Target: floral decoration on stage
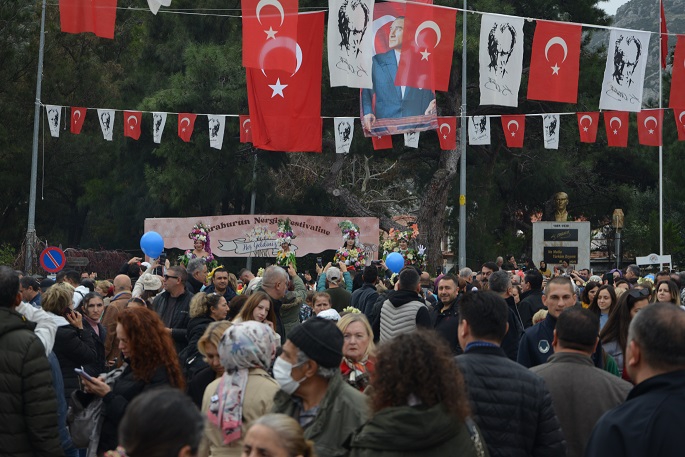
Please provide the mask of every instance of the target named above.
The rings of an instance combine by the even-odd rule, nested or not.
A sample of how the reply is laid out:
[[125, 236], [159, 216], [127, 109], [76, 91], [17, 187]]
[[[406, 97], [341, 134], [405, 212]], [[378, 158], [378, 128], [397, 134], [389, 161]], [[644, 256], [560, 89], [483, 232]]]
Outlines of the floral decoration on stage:
[[187, 267], [189, 260], [200, 257], [205, 258], [208, 270], [213, 271], [218, 265], [218, 264], [211, 252], [209, 231], [209, 227], [205, 226], [202, 222], [199, 222], [194, 225], [192, 230], [188, 235], [189, 239], [193, 240], [194, 249], [186, 250], [184, 254], [178, 257], [178, 261], [183, 265]]
[[421, 270], [425, 269], [426, 264], [425, 247], [421, 245], [415, 246], [416, 240], [419, 235], [419, 231], [416, 224], [411, 224], [410, 230], [400, 231], [391, 228], [383, 244], [383, 260], [385, 260], [390, 253], [397, 252], [401, 254], [405, 261], [405, 266], [412, 265], [417, 265]]
[[338, 224], [342, 232], [343, 246], [335, 252], [333, 262], [336, 264], [342, 262], [347, 266], [348, 271], [356, 270], [358, 271], [363, 269], [366, 260], [364, 247], [360, 240], [360, 234], [359, 227], [350, 221], [346, 220]]
[[276, 255], [276, 265], [286, 268], [291, 264], [296, 268], [296, 257], [295, 252], [290, 250], [292, 240], [296, 238], [292, 230], [289, 217], [284, 220], [280, 219], [278, 221], [278, 226], [277, 239], [279, 243], [279, 249]]

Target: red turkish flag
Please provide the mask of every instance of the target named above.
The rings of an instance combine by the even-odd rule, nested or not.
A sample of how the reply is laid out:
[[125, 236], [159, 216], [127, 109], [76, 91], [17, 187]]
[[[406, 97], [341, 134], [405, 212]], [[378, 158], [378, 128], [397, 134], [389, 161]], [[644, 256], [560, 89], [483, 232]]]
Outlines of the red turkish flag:
[[584, 143], [595, 143], [598, 129], [599, 119], [599, 112], [577, 112], [578, 125], [580, 136], [580, 141]]
[[550, 22], [538, 20], [534, 34], [527, 99], [573, 103], [577, 102], [579, 72], [579, 63], [582, 27], [578, 24], [566, 24], [558, 22]]
[[80, 134], [87, 112], [87, 108], [83, 107], [71, 107], [71, 114], [70, 129], [72, 134]]
[[392, 137], [393, 136], [389, 135], [384, 136], [371, 136], [374, 150], [391, 149], [393, 148]]
[[189, 142], [193, 133], [194, 125], [197, 115], [189, 113], [178, 113], [178, 135], [184, 142]]
[[406, 7], [401, 54], [395, 79], [395, 86], [407, 86], [417, 88], [444, 91], [448, 89], [454, 44], [456, 17], [456, 10], [437, 7], [423, 4], [407, 3]]
[[643, 110], [637, 113], [638, 136], [640, 145], [653, 146], [662, 146], [663, 109], [651, 109], [649, 110]]
[[685, 108], [685, 35], [679, 35], [677, 41], [674, 55], [669, 106], [671, 108]]
[[321, 91], [324, 19], [324, 12], [301, 14], [298, 20], [298, 34], [297, 43], [302, 53], [290, 54], [290, 58], [297, 61], [296, 72], [289, 72], [272, 70], [266, 71], [250, 68], [246, 69], [248, 100], [252, 132], [253, 145], [258, 148], [275, 151], [302, 151], [321, 152], [322, 145]]
[[507, 146], [511, 148], [522, 148], [524, 143], [525, 121], [525, 115], [502, 115], [501, 117], [502, 127], [504, 131]]
[[116, 19], [117, 0], [59, 0], [61, 32], [76, 34], [86, 32], [91, 32], [100, 37], [105, 38], [113, 39]]
[[438, 134], [441, 150], [452, 150], [456, 149], [456, 139], [457, 127], [456, 117], [438, 117]]
[[141, 132], [141, 128], [142, 112], [136, 111], [124, 111], [124, 136], [132, 138], [136, 140], [140, 139]]
[[629, 128], [629, 113], [621, 111], [603, 111], [604, 121], [607, 137], [608, 146], [613, 147], [627, 147]]
[[249, 115], [239, 115], [240, 127], [240, 143], [252, 143], [252, 136], [251, 121]]
[[249, 68], [269, 70], [280, 70], [292, 73], [296, 70], [296, 62], [290, 57], [297, 52], [298, 26], [298, 0], [241, 0], [242, 8], [242, 30], [243, 34], [242, 63], [244, 67]]
[[678, 133], [678, 141], [685, 141], [685, 109], [673, 109]]

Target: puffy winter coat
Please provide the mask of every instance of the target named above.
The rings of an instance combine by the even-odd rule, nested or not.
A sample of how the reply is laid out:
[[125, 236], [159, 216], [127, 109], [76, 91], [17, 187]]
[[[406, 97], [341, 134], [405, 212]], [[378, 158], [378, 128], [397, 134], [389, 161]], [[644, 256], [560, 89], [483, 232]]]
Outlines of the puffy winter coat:
[[36, 326], [15, 311], [8, 308], [0, 308], [0, 396], [0, 454], [16, 457], [53, 456], [64, 456], [60, 444], [58, 425], [56, 392], [53, 387], [50, 365], [45, 354], [45, 348], [32, 330]]

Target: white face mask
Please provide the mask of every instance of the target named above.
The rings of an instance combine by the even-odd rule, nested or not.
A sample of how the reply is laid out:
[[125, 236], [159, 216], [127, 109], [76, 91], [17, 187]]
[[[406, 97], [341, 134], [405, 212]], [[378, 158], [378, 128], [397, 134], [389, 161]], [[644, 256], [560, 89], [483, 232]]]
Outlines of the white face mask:
[[294, 394], [297, 390], [302, 382], [307, 378], [305, 377], [299, 381], [294, 380], [291, 375], [292, 369], [301, 365], [302, 363], [294, 365], [286, 361], [280, 356], [276, 358], [273, 368], [274, 379], [277, 381], [283, 391], [290, 395]]

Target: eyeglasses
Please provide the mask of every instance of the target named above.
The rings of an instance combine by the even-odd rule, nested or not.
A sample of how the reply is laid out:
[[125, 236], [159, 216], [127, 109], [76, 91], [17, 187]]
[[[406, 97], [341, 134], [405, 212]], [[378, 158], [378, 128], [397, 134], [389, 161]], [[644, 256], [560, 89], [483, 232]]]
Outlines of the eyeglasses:
[[173, 279], [177, 279], [180, 277], [176, 276], [165, 275], [163, 276], [165, 280], [167, 280], [171, 278]]

